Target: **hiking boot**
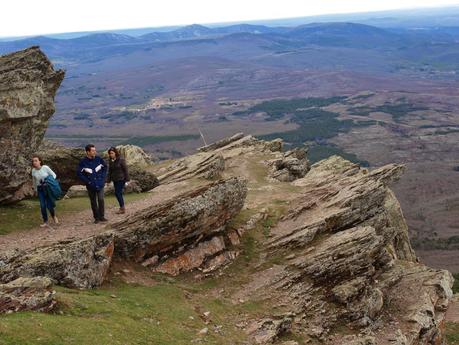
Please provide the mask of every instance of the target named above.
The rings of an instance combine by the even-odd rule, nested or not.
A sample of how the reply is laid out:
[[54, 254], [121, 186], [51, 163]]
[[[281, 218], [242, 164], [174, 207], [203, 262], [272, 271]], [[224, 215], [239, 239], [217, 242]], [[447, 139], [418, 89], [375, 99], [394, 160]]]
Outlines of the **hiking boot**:
[[99, 219], [100, 222], [107, 222], [108, 221], [105, 217], [101, 217], [103, 218]]
[[48, 227], [48, 223], [46, 222], [42, 224], [40, 224], [40, 226], [41, 228]]
[[55, 217], [54, 215], [53, 220], [56, 225], [60, 224], [59, 223], [59, 221], [56, 215]]
[[125, 214], [126, 210], [125, 212], [125, 207], [120, 207], [120, 209], [114, 213], [118, 214]]
[[95, 219], [94, 222], [94, 224], [98, 224], [100, 221], [97, 219]]

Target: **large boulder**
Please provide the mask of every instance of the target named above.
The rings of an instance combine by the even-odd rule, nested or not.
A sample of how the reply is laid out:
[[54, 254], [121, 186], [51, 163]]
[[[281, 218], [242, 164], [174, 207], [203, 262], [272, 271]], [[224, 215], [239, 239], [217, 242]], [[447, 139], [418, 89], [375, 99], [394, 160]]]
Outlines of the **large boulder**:
[[33, 47], [0, 57], [0, 172], [0, 186], [0, 204], [10, 203], [21, 199], [31, 194], [30, 181], [30, 169], [31, 156], [40, 145], [46, 131], [49, 119], [55, 111], [54, 100], [55, 95], [64, 77], [64, 71], [54, 69], [51, 63], [42, 51], [37, 47]]
[[8, 283], [20, 277], [26, 277], [30, 278], [38, 276], [44, 276], [50, 278], [57, 284], [69, 287], [80, 288], [88, 288], [99, 286], [104, 280], [109, 269], [113, 254], [114, 248], [114, 238], [112, 233], [108, 232], [102, 234], [79, 240], [71, 240], [43, 247], [35, 248], [26, 252], [18, 251], [0, 253], [0, 283]]
[[[66, 147], [48, 140], [44, 140], [37, 153], [41, 156], [45, 164], [49, 165], [56, 173], [61, 184], [62, 188], [65, 192], [69, 190], [71, 186], [78, 185], [82, 185], [76, 174], [76, 170], [80, 160], [85, 156], [84, 148], [76, 148]], [[141, 192], [149, 191], [160, 184], [156, 176], [148, 170], [147, 159], [148, 155], [139, 147], [135, 147], [129, 144], [129, 149], [125, 151], [128, 155], [126, 159], [128, 166], [130, 178], [135, 181]], [[99, 153], [105, 159], [108, 165], [106, 152]], [[140, 156], [145, 158], [139, 159]], [[129, 155], [134, 152], [136, 154]]]

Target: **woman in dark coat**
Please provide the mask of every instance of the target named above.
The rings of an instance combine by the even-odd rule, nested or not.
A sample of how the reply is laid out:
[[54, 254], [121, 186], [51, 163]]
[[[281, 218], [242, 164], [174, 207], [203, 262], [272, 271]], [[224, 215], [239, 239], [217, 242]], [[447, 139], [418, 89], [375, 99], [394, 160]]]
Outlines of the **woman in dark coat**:
[[115, 147], [111, 147], [108, 151], [109, 156], [109, 160], [108, 183], [113, 182], [115, 191], [115, 195], [118, 201], [120, 208], [116, 213], [119, 214], [125, 214], [125, 205], [123, 195], [123, 191], [126, 183], [129, 179], [128, 170], [125, 159], [121, 157], [119, 151]]

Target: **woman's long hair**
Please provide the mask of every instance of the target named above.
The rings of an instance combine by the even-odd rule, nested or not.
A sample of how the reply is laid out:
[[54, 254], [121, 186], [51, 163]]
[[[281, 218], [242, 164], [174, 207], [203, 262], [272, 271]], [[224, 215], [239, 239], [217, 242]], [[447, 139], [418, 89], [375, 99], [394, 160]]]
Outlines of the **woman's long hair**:
[[108, 153], [109, 154], [111, 153], [109, 152], [113, 152], [115, 153], [115, 157], [118, 158], [120, 157], [120, 154], [117, 148], [112, 146], [112, 147], [109, 148]]

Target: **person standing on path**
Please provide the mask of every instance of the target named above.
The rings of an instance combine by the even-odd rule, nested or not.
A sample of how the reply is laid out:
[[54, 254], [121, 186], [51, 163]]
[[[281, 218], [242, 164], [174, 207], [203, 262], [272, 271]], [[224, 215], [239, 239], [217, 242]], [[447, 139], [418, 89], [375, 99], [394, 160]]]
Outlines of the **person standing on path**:
[[108, 221], [105, 217], [104, 196], [104, 189], [107, 172], [107, 166], [105, 162], [101, 157], [97, 156], [96, 147], [92, 144], [88, 144], [85, 148], [86, 156], [80, 162], [77, 170], [77, 174], [80, 179], [86, 186], [88, 193], [94, 218], [94, 223], [104, 222]]
[[126, 182], [129, 181], [129, 177], [128, 170], [125, 159], [121, 156], [119, 152], [115, 147], [112, 147], [108, 150], [109, 160], [108, 183], [113, 182], [115, 191], [115, 195], [118, 201], [120, 209], [115, 213], [120, 214], [125, 214], [125, 204], [123, 196], [123, 191], [125, 187]]
[[55, 213], [55, 203], [48, 193], [45, 187], [45, 180], [49, 175], [56, 179], [56, 175], [50, 167], [46, 165], [43, 165], [41, 157], [36, 155], [32, 157], [32, 178], [34, 190], [36, 191], [40, 202], [40, 207], [41, 213], [43, 220], [43, 224], [40, 225], [40, 227], [44, 227], [48, 226], [48, 210], [53, 220], [56, 225], [60, 223]]

